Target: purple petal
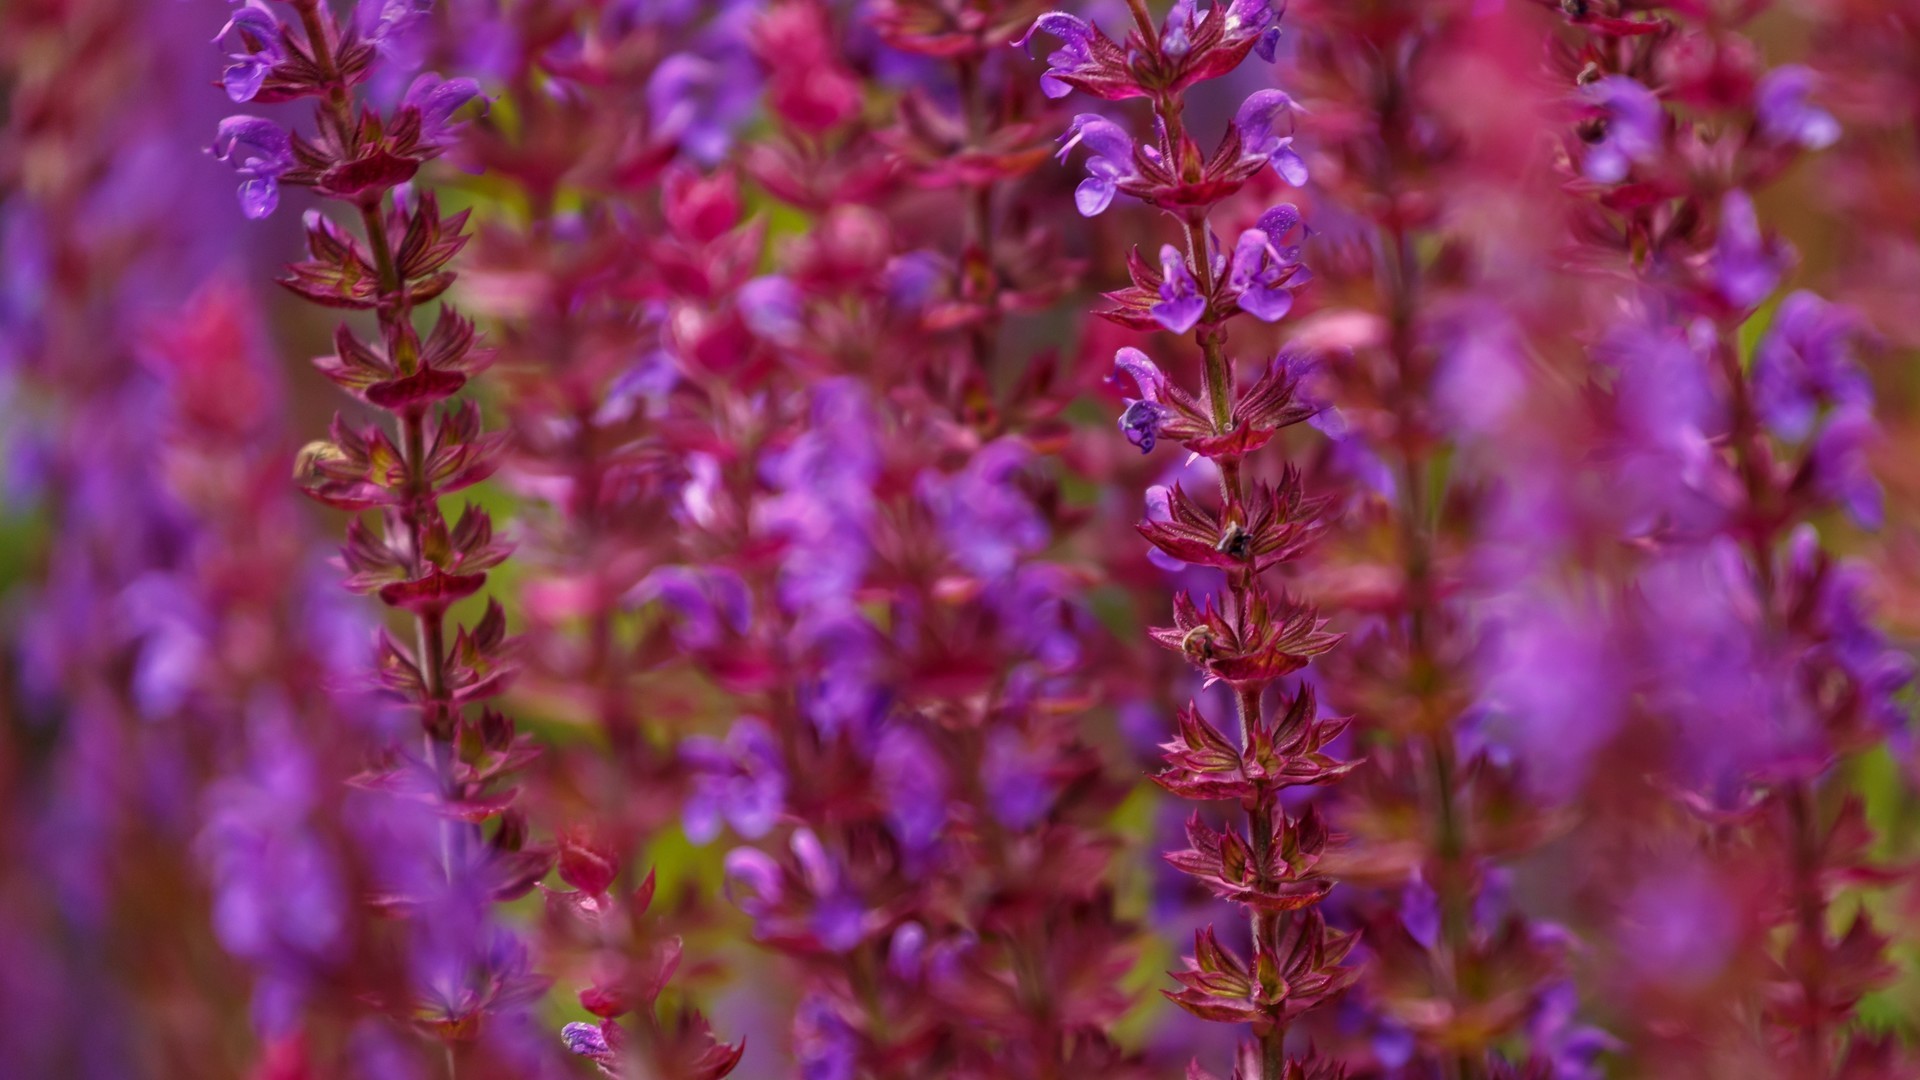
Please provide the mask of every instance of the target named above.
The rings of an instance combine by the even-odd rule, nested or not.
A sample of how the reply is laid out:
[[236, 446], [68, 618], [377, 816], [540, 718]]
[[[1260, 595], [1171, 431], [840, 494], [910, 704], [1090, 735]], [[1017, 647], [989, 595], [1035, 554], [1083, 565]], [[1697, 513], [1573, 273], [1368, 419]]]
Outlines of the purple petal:
[[1263, 322], [1272, 323], [1279, 321], [1290, 311], [1293, 301], [1292, 293], [1283, 287], [1249, 289], [1239, 294], [1238, 301], [1241, 310]]
[[1281, 139], [1271, 156], [1273, 166], [1280, 176], [1291, 185], [1297, 187], [1303, 186], [1308, 182], [1309, 174], [1305, 161], [1290, 147], [1294, 139], [1290, 136]]
[[1021, 38], [1012, 43], [1014, 47], [1022, 48], [1031, 56], [1030, 40], [1037, 33], [1046, 33], [1068, 43], [1085, 44], [1091, 40], [1093, 29], [1089, 23], [1067, 12], [1055, 11], [1040, 15]]
[[1172, 300], [1165, 300], [1147, 309], [1154, 315], [1154, 320], [1168, 331], [1183, 334], [1200, 323], [1200, 315], [1206, 315], [1206, 301], [1198, 296], [1178, 296]]
[[244, 214], [248, 219], [259, 220], [270, 216], [277, 207], [279, 198], [277, 181], [269, 176], [244, 181], [238, 190], [238, 198]]
[[1076, 187], [1074, 198], [1077, 210], [1084, 217], [1090, 218], [1099, 215], [1111, 204], [1117, 189], [1111, 181], [1090, 176]]

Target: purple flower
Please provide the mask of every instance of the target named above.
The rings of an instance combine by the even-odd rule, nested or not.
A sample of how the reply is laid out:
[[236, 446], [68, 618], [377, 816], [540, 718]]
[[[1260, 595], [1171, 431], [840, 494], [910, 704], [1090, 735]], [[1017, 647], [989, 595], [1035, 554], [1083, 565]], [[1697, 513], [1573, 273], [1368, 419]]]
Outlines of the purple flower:
[[793, 1036], [795, 1054], [798, 1060], [802, 1080], [854, 1080], [859, 1056], [859, 1037], [828, 1001], [817, 995], [810, 995], [801, 1001], [795, 1012]]
[[1528, 1032], [1535, 1054], [1546, 1059], [1551, 1068], [1553, 1080], [1600, 1080], [1606, 1073], [1597, 1063], [1601, 1054], [1621, 1049], [1622, 1044], [1605, 1031], [1577, 1023], [1579, 999], [1577, 990], [1571, 982], [1562, 981], [1551, 986], [1540, 996], [1528, 1024]]
[[767, 916], [783, 900], [784, 892], [782, 873], [777, 862], [764, 852], [747, 846], [729, 850], [723, 861], [726, 895], [745, 913], [757, 919]]
[[948, 478], [932, 472], [922, 474], [917, 487], [922, 501], [931, 511], [942, 536], [957, 562], [977, 577], [1001, 579], [1014, 569], [1020, 558], [1044, 547], [1048, 539], [1047, 526], [1017, 482], [1030, 457], [1024, 444], [1005, 437], [979, 450], [960, 473]]
[[[1305, 162], [1292, 148], [1293, 111], [1298, 107], [1286, 93], [1275, 89], [1265, 89], [1254, 93], [1243, 102], [1236, 114], [1234, 124], [1241, 140], [1243, 158], [1265, 158], [1289, 184], [1298, 187], [1308, 182], [1308, 172]], [[1280, 134], [1280, 121], [1286, 119], [1286, 135]]]
[[[1903, 736], [1911, 720], [1899, 696], [1915, 680], [1915, 661], [1904, 650], [1894, 647], [1872, 620], [1872, 596], [1878, 591], [1872, 573], [1865, 564], [1847, 563], [1832, 568], [1821, 577], [1813, 606], [1820, 642], [1812, 655], [1827, 659], [1844, 672], [1858, 690], [1864, 712], [1885, 731]], [[1792, 563], [1804, 574], [1819, 552], [1819, 538], [1811, 525], [1802, 524], [1791, 539]]]
[[1134, 141], [1119, 126], [1095, 114], [1077, 115], [1061, 138], [1063, 144], [1057, 155], [1063, 162], [1075, 146], [1084, 142], [1090, 152], [1086, 162], [1090, 176], [1075, 189], [1075, 204], [1082, 216], [1091, 218], [1101, 213], [1111, 204], [1120, 183], [1137, 177], [1134, 161]]
[[990, 732], [980, 766], [980, 779], [989, 800], [989, 806], [996, 819], [1010, 829], [1021, 830], [1033, 827], [1043, 819], [1052, 807], [1057, 786], [1051, 776], [1052, 759], [1045, 745], [1035, 745], [1019, 732], [1000, 726]]
[[362, 38], [373, 45], [389, 64], [403, 71], [413, 71], [423, 62], [433, 0], [361, 0], [356, 13], [357, 27]]
[[1403, 890], [1399, 907], [1402, 924], [1413, 939], [1425, 948], [1432, 950], [1439, 939], [1441, 916], [1438, 894], [1416, 873]]
[[1283, 238], [1301, 222], [1296, 207], [1282, 204], [1263, 215], [1257, 227], [1243, 232], [1236, 245], [1228, 274], [1228, 286], [1234, 292], [1240, 309], [1266, 323], [1276, 322], [1290, 311], [1293, 299], [1290, 288], [1303, 284], [1308, 275], [1300, 263], [1300, 249], [1296, 246], [1282, 247]]
[[797, 286], [787, 278], [780, 276], [764, 276], [748, 282], [739, 290], [738, 303], [742, 319], [754, 333], [776, 343], [790, 345], [798, 340], [803, 329], [803, 299]]
[[1773, 69], [1760, 79], [1755, 88], [1755, 110], [1761, 131], [1776, 142], [1796, 144], [1807, 150], [1823, 150], [1837, 141], [1841, 133], [1839, 124], [1832, 115], [1812, 104], [1809, 100], [1817, 78], [1812, 70], [1802, 65], [1790, 64]]
[[217, 159], [231, 164], [244, 179], [238, 193], [243, 212], [250, 219], [263, 219], [272, 213], [278, 202], [278, 178], [295, 166], [288, 132], [273, 122], [253, 116], [240, 115], [227, 118], [220, 123], [211, 151]]
[[1192, 33], [1197, 30], [1202, 17], [1196, 11], [1195, 0], [1176, 0], [1164, 22], [1160, 40], [1160, 51], [1168, 57], [1178, 60], [1184, 58], [1191, 50]]
[[709, 167], [723, 160], [740, 125], [751, 115], [760, 94], [759, 68], [745, 48], [720, 43], [710, 54], [677, 53], [664, 59], [653, 72], [645, 91], [654, 137], [676, 141], [689, 158]]
[[1879, 529], [1884, 520], [1884, 494], [1868, 465], [1867, 450], [1877, 436], [1877, 427], [1865, 406], [1851, 406], [1839, 410], [1832, 416], [1816, 438], [1808, 456], [1807, 467], [1815, 491], [1843, 509], [1856, 524], [1867, 529]]
[[1167, 408], [1154, 401], [1138, 400], [1129, 403], [1119, 418], [1119, 427], [1128, 441], [1139, 448], [1143, 454], [1151, 452], [1157, 442], [1160, 429], [1170, 414]]
[[889, 303], [902, 311], [917, 312], [923, 310], [940, 291], [951, 272], [948, 259], [937, 251], [922, 249], [895, 256], [889, 260], [884, 275]]
[[1656, 96], [1640, 83], [1626, 76], [1612, 75], [1598, 80], [1580, 89], [1580, 100], [1600, 111], [1599, 125], [1589, 143], [1583, 162], [1583, 170], [1588, 178], [1599, 183], [1615, 183], [1625, 178], [1633, 162], [1648, 160], [1660, 150], [1664, 132], [1664, 113]]
[[893, 833], [908, 854], [921, 855], [935, 846], [948, 820], [947, 773], [933, 745], [923, 736], [908, 728], [895, 726], [882, 733], [873, 763], [876, 784], [882, 796]]
[[282, 26], [259, 0], [249, 0], [247, 5], [237, 10], [212, 41], [229, 49], [230, 64], [223, 73], [223, 83], [231, 100], [237, 103], [251, 101], [258, 93], [271, 69], [285, 58]]
[[1229, 39], [1253, 32], [1261, 33], [1254, 46], [1255, 50], [1268, 64], [1274, 62], [1281, 31], [1273, 0], [1232, 0], [1226, 11], [1224, 33]]
[[834, 952], [848, 952], [859, 944], [866, 932], [866, 913], [851, 891], [842, 868], [821, 842], [813, 829], [802, 826], [791, 835], [789, 846], [814, 901], [810, 924], [813, 932], [823, 947]]
[[1651, 325], [1631, 325], [1617, 331], [1596, 350], [1596, 361], [1614, 373], [1613, 406], [1618, 429], [1617, 490], [1627, 497], [1620, 506], [1624, 529], [1633, 534], [1664, 522], [1683, 522], [1697, 528], [1716, 522], [1722, 516], [1730, 476], [1720, 456], [1713, 451], [1706, 433], [1723, 429], [1723, 407], [1708, 377], [1709, 368], [1696, 343], [1676, 331]]
[[1783, 246], [1763, 236], [1751, 198], [1743, 191], [1735, 190], [1728, 193], [1723, 200], [1720, 227], [1710, 259], [1711, 275], [1717, 292], [1727, 303], [1741, 310], [1751, 309], [1763, 301], [1776, 287], [1786, 266], [1787, 256]]
[[783, 808], [787, 785], [779, 747], [771, 731], [757, 718], [743, 718], [733, 725], [724, 744], [710, 737], [693, 736], [683, 740], [679, 756], [692, 768], [692, 788], [683, 812], [683, 828], [689, 840], [704, 844], [718, 837], [722, 821], [742, 837], [755, 840], [771, 830]]
[[453, 144], [457, 135], [457, 125], [452, 123], [453, 114], [469, 102], [481, 96], [478, 84], [471, 78], [443, 79], [435, 73], [427, 72], [417, 77], [409, 87], [402, 101], [402, 107], [417, 110], [420, 115], [420, 141], [427, 146], [443, 147]]
[[1860, 320], [1852, 309], [1828, 302], [1811, 292], [1797, 291], [1784, 299], [1767, 332], [1756, 347], [1751, 375], [1755, 408], [1771, 430], [1784, 439], [1798, 441], [1810, 433], [1822, 406], [1865, 406], [1871, 404], [1872, 392], [1868, 379], [1854, 359], [1850, 346]]
[[1189, 270], [1184, 256], [1173, 244], [1162, 245], [1160, 256], [1163, 279], [1159, 287], [1160, 301], [1150, 308], [1152, 316], [1162, 327], [1176, 334], [1185, 333], [1198, 323], [1207, 310], [1207, 302], [1200, 292], [1198, 283]]
[[561, 1036], [564, 1044], [570, 1052], [609, 1066], [617, 1064], [618, 1056], [608, 1042], [601, 1026], [587, 1023], [575, 1022], [566, 1024], [562, 1029]]
[[1047, 98], [1059, 99], [1069, 94], [1072, 88], [1059, 77], [1078, 74], [1093, 66], [1092, 45], [1095, 29], [1088, 22], [1070, 14], [1056, 11], [1043, 14], [1037, 18], [1025, 35], [1012, 44], [1031, 53], [1030, 41], [1034, 34], [1043, 32], [1060, 40], [1060, 47], [1047, 57], [1049, 68], [1041, 77], [1040, 85]]
[[657, 599], [677, 614], [680, 620], [675, 629], [675, 640], [685, 650], [710, 648], [721, 643], [730, 631], [735, 636], [745, 633], [748, 627], [750, 599], [746, 584], [730, 570], [708, 567], [665, 566], [653, 571], [629, 592], [627, 599], [638, 606]]
[[249, 717], [249, 771], [219, 781], [209, 788], [207, 823], [198, 843], [214, 891], [213, 928], [226, 950], [255, 964], [260, 973], [254, 1004], [256, 1025], [266, 1034], [281, 1034], [293, 1026], [308, 985], [322, 976], [346, 944], [349, 890], [343, 874], [321, 833], [307, 822], [322, 795], [313, 764], [297, 736], [292, 718], [270, 704]]
[[1483, 671], [1483, 702], [1490, 715], [1490, 734], [1529, 764], [1529, 776], [1539, 791], [1569, 798], [1578, 794], [1593, 759], [1619, 727], [1625, 705], [1620, 690], [1627, 682], [1601, 617], [1574, 604], [1545, 596], [1523, 596], [1496, 620]]
[[761, 526], [790, 545], [781, 570], [781, 598], [795, 612], [838, 613], [850, 610], [869, 559], [867, 525], [874, 515], [872, 485], [879, 471], [879, 451], [874, 434], [877, 423], [864, 389], [851, 379], [837, 379], [821, 384], [814, 392], [811, 428], [784, 451], [767, 462], [765, 479], [779, 494], [761, 508]]
[[1152, 450], [1158, 439], [1160, 428], [1171, 414], [1169, 409], [1159, 402], [1165, 383], [1165, 377], [1151, 359], [1138, 348], [1124, 347], [1117, 351], [1115, 358], [1116, 369], [1133, 377], [1142, 399], [1130, 399], [1119, 420], [1119, 426], [1128, 441], [1146, 453]]

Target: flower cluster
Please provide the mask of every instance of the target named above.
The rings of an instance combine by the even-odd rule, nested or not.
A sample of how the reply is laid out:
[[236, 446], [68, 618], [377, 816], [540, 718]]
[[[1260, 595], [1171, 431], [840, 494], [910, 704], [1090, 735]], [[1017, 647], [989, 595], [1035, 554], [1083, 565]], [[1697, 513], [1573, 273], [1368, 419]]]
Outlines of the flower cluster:
[[[519, 1012], [546, 984], [527, 971], [524, 946], [491, 924], [485, 906], [525, 895], [555, 862], [554, 848], [533, 842], [512, 780], [537, 751], [489, 701], [501, 693], [516, 670], [503, 607], [491, 600], [478, 618], [463, 626], [449, 612], [477, 592], [510, 550], [485, 509], [470, 503], [450, 522], [441, 501], [486, 479], [498, 466], [504, 438], [485, 431], [477, 403], [457, 396], [492, 360], [469, 321], [443, 302], [428, 333], [415, 326], [415, 312], [445, 294], [456, 278], [448, 265], [465, 245], [466, 212], [443, 215], [434, 192], [411, 184], [422, 166], [453, 144], [461, 109], [480, 96], [475, 82], [421, 73], [389, 112], [373, 108], [357, 91], [423, 15], [392, 3], [360, 5], [349, 22], [314, 0], [295, 0], [288, 22], [259, 4], [242, 8], [218, 36], [233, 49], [224, 85], [235, 102], [316, 99], [310, 136], [248, 114], [222, 120], [212, 151], [245, 178], [238, 195], [245, 215], [260, 219], [276, 209], [281, 185], [303, 186], [353, 209], [365, 235], [357, 236], [321, 209], [306, 213], [307, 259], [290, 265], [280, 284], [313, 304], [375, 315], [371, 341], [343, 322], [316, 365], [327, 378], [387, 419], [383, 426], [336, 417], [328, 440], [307, 444], [295, 467], [304, 489], [321, 503], [352, 514], [341, 556], [348, 589], [375, 597], [411, 621], [411, 643], [380, 632], [373, 661], [378, 686], [415, 716], [421, 738], [416, 750], [397, 743], [353, 782], [374, 797], [370, 828], [388, 846], [425, 852], [426, 859], [396, 858], [381, 876], [378, 902], [415, 923], [413, 982], [383, 1005], [445, 1044], [450, 1063], [474, 1039], [519, 1027]], [[394, 800], [425, 802], [437, 814], [425, 834], [395, 811]], [[377, 530], [357, 515], [377, 512]]]
[[[1778, 296], [1794, 264], [1790, 247], [1763, 229], [1752, 195], [1803, 154], [1831, 146], [1841, 134], [1812, 70], [1794, 64], [1766, 69], [1746, 42], [1678, 12], [1660, 13], [1661, 33], [1636, 20], [1561, 44], [1558, 68], [1595, 107], [1568, 153], [1588, 182], [1585, 257], [1635, 276], [1629, 311], [1601, 362], [1619, 376], [1603, 403], [1618, 417], [1624, 459], [1679, 470], [1657, 485], [1642, 471], [1643, 505], [1619, 526], [1646, 548], [1635, 577], [1646, 598], [1636, 621], [1651, 700], [1695, 753], [1673, 779], [1685, 804], [1703, 819], [1702, 844], [1731, 830], [1750, 839], [1751, 851], [1713, 860], [1721, 890], [1761, 880], [1775, 897], [1728, 927], [1728, 944], [1694, 966], [1743, 964], [1757, 992], [1744, 996], [1765, 1022], [1757, 1031], [1723, 1012], [1728, 1001], [1693, 1003], [1727, 1041], [1791, 1064], [1793, 1075], [1826, 1076], [1876, 1061], [1898, 1073], [1897, 1051], [1852, 1034], [1847, 1018], [1864, 996], [1886, 979], [1885, 942], [1864, 912], [1841, 924], [1829, 910], [1838, 880], [1877, 881], [1857, 803], [1831, 799], [1835, 764], [1901, 732], [1906, 717], [1897, 697], [1913, 677], [1912, 665], [1864, 618], [1860, 570], [1836, 561], [1822, 540], [1837, 531], [1832, 510], [1866, 531], [1883, 525], [1883, 496], [1865, 458], [1876, 435], [1872, 391], [1852, 349], [1861, 331], [1856, 315], [1807, 291]], [[1741, 133], [1708, 150], [1706, 133], [1723, 125]], [[1782, 946], [1772, 948], [1764, 937], [1778, 925]]]
[[1608, 1075], [1849, 1080], [1916, 1075], [1910, 867], [1920, 552], [1914, 533], [1915, 139], [1920, 32], [1912, 1], [1364, 0], [16, 0], [0, 24], [0, 809], [0, 1075], [381, 1080], [1228, 1076], [1241, 1080], [1595, 1080]]
[[1226, 348], [1228, 322], [1239, 313], [1273, 323], [1291, 308], [1291, 288], [1307, 281], [1298, 248], [1284, 245], [1301, 220], [1293, 206], [1274, 207], [1240, 235], [1229, 260], [1208, 227], [1209, 215], [1270, 164], [1291, 183], [1305, 183], [1306, 169], [1278, 127], [1292, 115], [1291, 98], [1272, 88], [1249, 95], [1217, 151], [1206, 155], [1184, 126], [1186, 91], [1196, 83], [1229, 74], [1255, 49], [1271, 61], [1279, 16], [1269, 3], [1237, 1], [1203, 10], [1181, 1], [1157, 27], [1139, 3], [1124, 47], [1071, 15], [1043, 16], [1032, 28], [1061, 40], [1043, 84], [1056, 97], [1074, 89], [1108, 100], [1145, 98], [1151, 106], [1157, 142], [1136, 146], [1121, 125], [1092, 113], [1076, 117], [1064, 137], [1065, 153], [1086, 146], [1090, 176], [1075, 195], [1083, 215], [1100, 213], [1120, 191], [1172, 216], [1184, 244], [1161, 247], [1158, 273], [1136, 254], [1129, 260], [1132, 287], [1110, 294], [1106, 317], [1130, 329], [1193, 333], [1205, 364], [1203, 389], [1186, 391], [1138, 348], [1120, 349], [1115, 368], [1137, 391], [1119, 420], [1127, 439], [1146, 453], [1167, 438], [1213, 464], [1220, 479], [1217, 507], [1179, 488], [1152, 490], [1141, 534], [1172, 560], [1220, 568], [1226, 588], [1197, 602], [1184, 591], [1174, 598], [1174, 626], [1152, 630], [1152, 637], [1232, 692], [1242, 740], [1230, 743], [1195, 701], [1182, 710], [1157, 783], [1182, 798], [1233, 800], [1246, 812], [1245, 825], [1210, 826], [1197, 813], [1188, 824], [1189, 848], [1167, 855], [1172, 865], [1246, 912], [1252, 953], [1245, 958], [1221, 942], [1213, 927], [1201, 930], [1171, 1000], [1203, 1019], [1248, 1025], [1251, 1037], [1234, 1074], [1262, 1078], [1335, 1075], [1312, 1051], [1288, 1060], [1287, 1028], [1349, 987], [1360, 971], [1344, 963], [1357, 935], [1329, 927], [1318, 906], [1334, 885], [1326, 867], [1330, 833], [1316, 806], [1288, 807], [1283, 790], [1336, 783], [1354, 767], [1327, 752], [1346, 722], [1320, 714], [1310, 683], [1281, 683], [1338, 643], [1311, 606], [1267, 584], [1269, 571], [1302, 553], [1322, 508], [1302, 495], [1300, 474], [1290, 467], [1272, 482], [1258, 479], [1259, 452], [1282, 430], [1315, 414], [1298, 390], [1305, 359], [1283, 351], [1243, 387]]

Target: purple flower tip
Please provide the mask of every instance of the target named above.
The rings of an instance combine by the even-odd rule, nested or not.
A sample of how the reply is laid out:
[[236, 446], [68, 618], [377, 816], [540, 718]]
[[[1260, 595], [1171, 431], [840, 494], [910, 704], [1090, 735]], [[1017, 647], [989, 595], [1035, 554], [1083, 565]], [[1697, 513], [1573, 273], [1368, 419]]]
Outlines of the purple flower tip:
[[611, 1049], [600, 1027], [592, 1024], [576, 1022], [564, 1026], [560, 1034], [569, 1051], [578, 1055], [594, 1058], [610, 1055]]

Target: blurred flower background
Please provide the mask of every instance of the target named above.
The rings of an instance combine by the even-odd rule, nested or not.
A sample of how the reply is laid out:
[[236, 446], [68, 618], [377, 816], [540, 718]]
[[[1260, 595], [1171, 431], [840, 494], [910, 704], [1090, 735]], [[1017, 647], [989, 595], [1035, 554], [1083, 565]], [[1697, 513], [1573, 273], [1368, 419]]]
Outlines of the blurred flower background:
[[0, 27], [0, 1078], [70, 1078], [1241, 1078], [1907, 1080], [1920, 1075], [1920, 758], [1911, 734], [1920, 607], [1920, 4], [1910, 0], [943, 0], [7, 0]]

